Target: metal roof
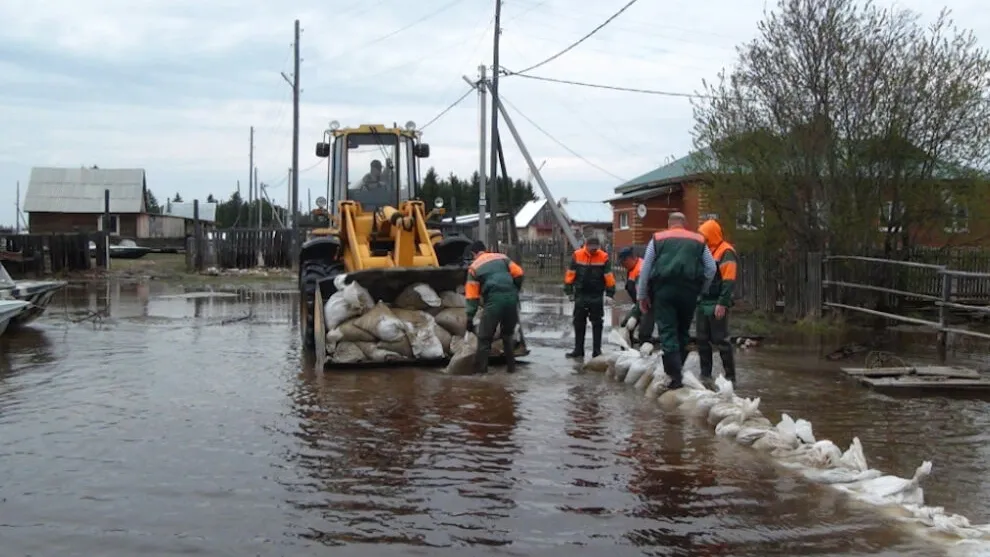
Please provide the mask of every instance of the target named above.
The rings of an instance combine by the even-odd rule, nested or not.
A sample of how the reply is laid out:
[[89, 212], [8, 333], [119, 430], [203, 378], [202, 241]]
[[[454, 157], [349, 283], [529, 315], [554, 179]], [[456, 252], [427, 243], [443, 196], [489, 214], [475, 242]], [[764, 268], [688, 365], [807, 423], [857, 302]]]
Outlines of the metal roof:
[[547, 201], [546, 199], [539, 199], [530, 201], [517, 212], [515, 218], [515, 228], [525, 228], [529, 226], [542, 208], [546, 205]]
[[[180, 217], [191, 220], [194, 219], [194, 202], [181, 202], [167, 201], [165, 208], [165, 215]], [[199, 217], [201, 221], [214, 223], [216, 219], [216, 211], [219, 204], [215, 202], [199, 202]]]
[[611, 224], [613, 221], [612, 207], [603, 201], [573, 201], [562, 198], [559, 203], [559, 205], [567, 217], [572, 223], [585, 224]]
[[693, 153], [646, 173], [615, 188], [615, 193], [626, 193], [641, 188], [673, 181], [695, 175], [699, 173], [697, 157], [711, 156], [711, 152], [707, 149], [703, 151]]
[[80, 213], [102, 214], [105, 208], [104, 191], [110, 190], [110, 212], [117, 214], [140, 213], [145, 212], [145, 171], [141, 169], [58, 168], [36, 167], [32, 169], [23, 207], [24, 212]]
[[[474, 224], [478, 222], [479, 218], [479, 213], [472, 214], [458, 215], [456, 218], [456, 224]], [[507, 213], [499, 213], [497, 218], [502, 219], [511, 216]], [[452, 217], [446, 217], [440, 222], [448, 223], [452, 223], [453, 221]], [[486, 219], [491, 220], [491, 213], [486, 213]]]
[[674, 193], [680, 191], [683, 187], [679, 184], [671, 184], [663, 186], [656, 186], [645, 188], [637, 189], [606, 200], [607, 203], [623, 201], [640, 200], [640, 201]]

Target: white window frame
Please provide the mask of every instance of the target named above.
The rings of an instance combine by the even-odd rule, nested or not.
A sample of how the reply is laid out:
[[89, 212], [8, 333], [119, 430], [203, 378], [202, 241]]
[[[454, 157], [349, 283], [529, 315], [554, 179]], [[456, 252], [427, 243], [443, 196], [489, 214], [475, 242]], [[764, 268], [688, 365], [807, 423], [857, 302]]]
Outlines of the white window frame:
[[[948, 223], [945, 227], [945, 232], [952, 234], [967, 233], [969, 230], [969, 211], [965, 204], [955, 202], [951, 194], [945, 193], [944, 200], [949, 216]], [[964, 214], [961, 218], [959, 213], [960, 209]]]
[[708, 212], [710, 213], [705, 213], [701, 215], [699, 221], [702, 223], [708, 220], [718, 220], [719, 214], [715, 212]]
[[[763, 226], [765, 222], [765, 211], [762, 205], [756, 199], [749, 198], [745, 199], [740, 199], [737, 205], [737, 211], [739, 211], [740, 207], [745, 206], [745, 212], [738, 212], [735, 216], [736, 228], [740, 230], [756, 230]], [[745, 222], [741, 223], [740, 218], [744, 213], [746, 217]], [[754, 215], [757, 205], [759, 208], [759, 213], [758, 217]]]
[[[881, 204], [879, 219], [880, 221], [878, 227], [881, 232], [890, 232], [892, 229], [889, 223], [893, 208], [893, 201], [886, 201]], [[901, 217], [903, 217], [906, 208], [901, 203], [899, 212]]]
[[630, 211], [624, 211], [619, 213], [618, 218], [618, 226], [619, 230], [630, 230]]
[[[111, 230], [109, 234], [119, 236], [120, 234], [120, 216], [112, 214], [109, 215], [111, 226]], [[98, 231], [103, 231], [103, 223], [104, 215], [100, 214], [97, 218], [98, 222]]]

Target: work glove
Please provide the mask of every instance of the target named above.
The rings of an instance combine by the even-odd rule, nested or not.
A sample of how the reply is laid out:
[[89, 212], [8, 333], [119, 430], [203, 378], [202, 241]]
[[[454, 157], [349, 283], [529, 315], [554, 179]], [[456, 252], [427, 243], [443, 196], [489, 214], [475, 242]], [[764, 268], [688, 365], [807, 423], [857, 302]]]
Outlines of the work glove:
[[475, 326], [473, 317], [469, 317], [466, 324], [466, 331], [472, 333], [476, 332], [475, 331]]

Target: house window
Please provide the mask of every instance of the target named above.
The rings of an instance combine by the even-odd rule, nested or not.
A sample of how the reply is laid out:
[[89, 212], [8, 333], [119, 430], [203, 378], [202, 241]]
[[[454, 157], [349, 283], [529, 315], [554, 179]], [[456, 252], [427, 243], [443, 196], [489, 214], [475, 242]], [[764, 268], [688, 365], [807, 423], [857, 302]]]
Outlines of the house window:
[[619, 230], [628, 230], [630, 227], [629, 216], [629, 212], [620, 212], [619, 215]]
[[705, 213], [701, 215], [700, 216], [700, 222], [704, 222], [708, 220], [715, 220], [717, 221], [719, 217], [718, 213], [711, 212], [709, 213]]
[[899, 230], [900, 226], [900, 222], [891, 222], [894, 220], [900, 220], [899, 217], [903, 217], [905, 210], [903, 205], [898, 205], [898, 210], [896, 216], [893, 207], [893, 201], [887, 201], [882, 204], [880, 212], [880, 220], [879, 227], [881, 232], [889, 232]]
[[736, 218], [736, 228], [744, 230], [755, 230], [764, 224], [764, 213], [763, 208], [759, 202], [753, 199], [748, 199], [739, 201]]
[[[120, 235], [120, 224], [118, 215], [109, 215], [110, 225], [110, 229], [109, 231], [111, 235]], [[104, 215], [100, 215], [97, 217], [98, 227], [98, 231], [103, 231], [104, 229], [103, 225]]]
[[948, 217], [945, 229], [947, 233], [963, 233], [968, 231], [969, 217], [968, 209], [964, 204], [956, 202], [951, 196], [947, 195], [945, 200]]

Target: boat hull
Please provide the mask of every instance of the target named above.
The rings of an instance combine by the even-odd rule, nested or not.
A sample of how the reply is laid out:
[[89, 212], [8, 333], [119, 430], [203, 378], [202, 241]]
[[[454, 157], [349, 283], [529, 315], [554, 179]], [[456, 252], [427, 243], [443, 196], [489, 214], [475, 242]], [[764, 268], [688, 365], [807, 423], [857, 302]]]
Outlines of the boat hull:
[[0, 304], [0, 335], [3, 335], [9, 328], [11, 322], [14, 319], [24, 312], [24, 311], [31, 306], [26, 302], [14, 300], [8, 300]]
[[17, 281], [15, 287], [11, 292], [11, 298], [26, 302], [30, 304], [25, 310], [12, 318], [9, 325], [10, 328], [18, 328], [26, 326], [32, 323], [42, 316], [58, 291], [62, 289], [67, 283], [63, 281]]

